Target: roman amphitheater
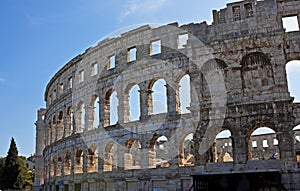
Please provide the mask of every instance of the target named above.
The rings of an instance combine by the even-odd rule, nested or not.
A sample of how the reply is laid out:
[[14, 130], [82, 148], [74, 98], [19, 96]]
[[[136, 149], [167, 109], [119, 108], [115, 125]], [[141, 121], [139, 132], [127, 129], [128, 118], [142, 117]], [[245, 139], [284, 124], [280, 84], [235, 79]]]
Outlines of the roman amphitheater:
[[[44, 190], [86, 191], [111, 190], [145, 190], [149, 191], [176, 190], [300, 190], [300, 131], [297, 127], [300, 123], [300, 104], [295, 102], [288, 89], [286, 66], [291, 60], [300, 60], [300, 0], [246, 0], [227, 4], [224, 9], [213, 11], [213, 22], [209, 25], [205, 22], [182, 25], [176, 23], [160, 26], [141, 26], [102, 41], [71, 60], [55, 74], [47, 85], [44, 97], [47, 107], [39, 109], [36, 124], [36, 166], [34, 187], [35, 191]], [[293, 19], [297, 24], [295, 31], [288, 31], [284, 24], [285, 19]], [[259, 134], [259, 130], [268, 134]]]

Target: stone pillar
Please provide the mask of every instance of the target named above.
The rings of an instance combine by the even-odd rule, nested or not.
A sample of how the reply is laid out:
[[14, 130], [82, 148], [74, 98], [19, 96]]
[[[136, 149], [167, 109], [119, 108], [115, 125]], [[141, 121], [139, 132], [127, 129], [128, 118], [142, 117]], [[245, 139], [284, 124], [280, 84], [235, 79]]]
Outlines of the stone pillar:
[[[118, 103], [117, 112], [117, 116], [118, 118], [117, 123], [121, 124], [125, 122], [125, 118], [129, 120], [129, 116], [128, 115], [125, 117], [126, 112], [125, 111], [129, 109], [124, 107], [126, 106], [125, 103], [125, 95], [123, 93], [117, 92]], [[127, 101], [128, 103], [128, 100]]]
[[81, 108], [79, 109], [75, 112], [75, 126], [76, 128], [75, 133], [79, 133], [82, 132], [82, 131], [84, 127], [82, 125], [82, 121], [81, 116], [82, 118], [82, 113]]
[[72, 132], [71, 132], [73, 136], [76, 132], [77, 126], [76, 121], [76, 117], [74, 113], [74, 111], [73, 109], [70, 115], [70, 119], [71, 121], [70, 122], [72, 126]]
[[105, 103], [106, 103], [105, 97], [100, 98], [99, 96], [99, 128], [104, 128], [102, 127], [106, 126], [106, 116], [105, 111], [106, 113], [106, 107]]
[[200, 144], [205, 144], [206, 142], [205, 138], [204, 138], [206, 127], [207, 129], [208, 122], [204, 121], [200, 121], [198, 125], [195, 133], [193, 137], [194, 143], [195, 166], [200, 165], [202, 165], [201, 166], [206, 164], [208, 160], [208, 151], [202, 151], [200, 147]]
[[103, 115], [103, 121], [104, 127], [106, 127], [110, 125], [110, 102], [109, 97], [108, 99], [104, 99], [103, 108], [103, 113], [102, 112], [101, 116]]
[[248, 157], [248, 143], [247, 136], [242, 134], [238, 134], [240, 135], [234, 135], [232, 141], [233, 153], [234, 163], [237, 164], [243, 164], [247, 163]]
[[140, 148], [141, 156], [141, 169], [148, 169], [150, 165], [150, 159], [149, 155], [150, 149], [148, 148], [142, 148], [141, 150]]
[[75, 171], [75, 157], [76, 147], [73, 147], [71, 153], [71, 157], [70, 161], [71, 159], [71, 165], [70, 174], [73, 178], [74, 177]]
[[[149, 90], [146, 82], [143, 82], [139, 84], [140, 90], [139, 89], [140, 99], [140, 120], [144, 120], [149, 119], [149, 115], [152, 113], [152, 109], [151, 112], [149, 107], [152, 106], [152, 101], [151, 99], [151, 103], [148, 101], [150, 101], [149, 99], [151, 98], [152, 90]], [[151, 105], [149, 105], [150, 103]]]
[[62, 153], [61, 158], [62, 162], [61, 160], [61, 176], [64, 176], [65, 175], [64, 171], [65, 173], [65, 153], [66, 152]]
[[63, 128], [64, 130], [63, 125], [63, 120], [58, 119], [57, 124], [57, 140], [60, 140], [63, 136], [63, 130], [64, 132]]
[[118, 146], [117, 153], [117, 167], [118, 171], [123, 171], [124, 169], [124, 155], [125, 147], [123, 146]]
[[178, 114], [178, 108], [180, 107], [180, 103], [178, 91], [178, 87], [171, 87], [171, 86], [167, 84], [166, 86], [167, 94], [167, 107], [168, 116], [173, 116]]
[[83, 149], [82, 154], [83, 155], [82, 158], [83, 158], [82, 161], [82, 171], [85, 176], [87, 174], [88, 164], [88, 159], [87, 148], [81, 148]]
[[37, 191], [41, 189], [41, 185], [44, 184], [45, 175], [45, 166], [43, 154], [43, 151], [48, 140], [47, 136], [47, 132], [46, 134], [48, 128], [45, 122], [45, 116], [46, 110], [44, 109], [39, 109], [38, 111], [37, 120], [35, 124], [36, 126], [36, 138], [35, 143], [36, 141], [35, 154], [35, 168], [34, 183], [33, 188], [34, 186], [34, 191]]
[[104, 165], [104, 155], [101, 153], [99, 153], [98, 158], [98, 171], [99, 173], [103, 173]]
[[179, 159], [178, 155], [179, 157], [178, 152], [179, 154], [178, 149], [178, 144], [174, 143], [170, 143], [169, 146], [168, 151], [169, 157], [168, 157], [170, 161], [169, 160], [170, 168], [173, 169], [177, 169], [179, 166]]
[[54, 132], [55, 138], [54, 136], [54, 141], [55, 143], [58, 139], [59, 125], [59, 118], [57, 114], [56, 113], [57, 119], [55, 122], [57, 123], [54, 124], [55, 134]]
[[68, 120], [68, 115], [66, 110], [65, 109], [65, 114], [63, 118], [64, 119], [63, 122], [63, 133], [62, 137], [64, 138], [68, 136], [69, 135], [69, 131], [68, 127], [69, 129], [69, 124], [70, 122]]
[[86, 113], [85, 120], [86, 118], [86, 123], [85, 127], [86, 125], [85, 131], [89, 130], [94, 129], [94, 105], [90, 104], [88, 105], [87, 105], [86, 109]]
[[57, 169], [57, 154], [55, 154], [54, 159], [54, 161], [52, 161], [53, 165], [53, 173], [54, 171], [53, 176], [54, 177], [58, 176], [57, 175], [57, 171], [56, 173]]
[[[279, 132], [277, 133], [277, 137], [279, 142], [280, 158], [285, 161], [294, 162], [296, 161], [295, 151], [294, 144], [294, 131], [282, 131], [284, 132]], [[286, 129], [292, 129], [287, 127]]]

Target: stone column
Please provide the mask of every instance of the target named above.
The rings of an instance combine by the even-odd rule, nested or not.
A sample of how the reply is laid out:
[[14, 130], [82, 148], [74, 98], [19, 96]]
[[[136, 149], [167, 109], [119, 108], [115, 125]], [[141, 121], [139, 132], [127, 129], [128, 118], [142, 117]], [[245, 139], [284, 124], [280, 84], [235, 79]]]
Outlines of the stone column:
[[207, 121], [200, 121], [198, 125], [195, 133], [193, 137], [194, 143], [195, 162], [195, 166], [200, 165], [204, 165], [207, 163], [208, 159], [208, 151], [204, 151], [200, 150], [200, 144], [204, 144], [206, 143], [206, 139], [204, 137], [206, 129], [207, 129], [208, 123]]
[[105, 103], [106, 103], [105, 97], [100, 98], [99, 96], [99, 128], [104, 128], [102, 127], [106, 126], [106, 117], [105, 113], [106, 111], [106, 107]]
[[106, 127], [110, 125], [110, 102], [109, 97], [108, 99], [104, 99], [103, 106], [103, 113], [102, 112], [101, 116], [103, 115], [103, 121], [104, 127]]
[[142, 148], [141, 150], [140, 148], [141, 156], [141, 169], [148, 169], [150, 165], [150, 159], [149, 155], [150, 149], [148, 148]]
[[82, 161], [82, 171], [85, 176], [87, 174], [88, 164], [88, 157], [87, 148], [83, 147], [85, 148], [81, 148], [83, 149], [82, 154], [83, 155], [82, 158], [83, 158]]
[[70, 173], [71, 177], [74, 177], [75, 167], [75, 157], [76, 147], [73, 147], [71, 151], [71, 157], [70, 155], [71, 159], [70, 157], [71, 162]]
[[232, 143], [233, 151], [234, 164], [243, 164], [247, 163], [248, 157], [248, 143], [247, 136], [242, 134], [238, 134], [240, 135], [233, 135]]
[[[149, 99], [151, 98], [152, 90], [149, 90], [148, 88], [148, 84], [147, 82], [143, 82], [139, 84], [139, 88], [140, 88], [139, 92], [140, 96], [140, 120], [145, 120], [149, 118], [149, 113], [150, 115], [152, 111], [148, 110], [151, 109], [148, 107], [152, 106], [152, 101], [151, 99], [151, 103], [148, 102], [150, 101]], [[150, 103], [151, 105], [149, 105]]]
[[57, 172], [57, 154], [55, 154], [54, 159], [54, 161], [50, 161], [53, 163], [53, 173], [54, 171], [53, 176], [54, 177], [58, 176], [57, 175], [56, 170]]
[[[129, 115], [125, 116], [126, 112], [125, 111], [129, 109], [124, 107], [126, 106], [125, 103], [125, 95], [123, 93], [117, 92], [118, 105], [117, 110], [117, 116], [118, 118], [117, 123], [120, 124], [124, 123], [128, 118], [129, 121]], [[127, 101], [128, 103], [128, 100]]]
[[88, 104], [86, 108], [86, 113], [85, 120], [86, 118], [86, 123], [85, 127], [86, 125], [85, 131], [89, 130], [94, 129], [94, 105], [90, 104]]
[[63, 122], [63, 136], [62, 137], [64, 138], [68, 136], [69, 134], [69, 129], [68, 131], [69, 126], [68, 123], [69, 125], [68, 119], [68, 115], [66, 109], [65, 110], [65, 114], [63, 118], [64, 119]]
[[59, 117], [57, 112], [55, 116], [57, 116], [56, 120], [57, 119], [55, 122], [57, 122], [54, 124], [55, 128], [54, 126], [55, 131], [54, 136], [54, 141], [55, 143], [58, 139], [59, 125]]
[[104, 165], [104, 157], [103, 153], [99, 153], [98, 156], [98, 173], [103, 173]]
[[63, 152], [61, 156], [61, 161], [62, 159], [61, 164], [61, 176], [64, 176], [65, 172], [64, 174], [65, 168], [65, 152]]
[[125, 147], [123, 146], [118, 146], [117, 153], [117, 170], [119, 171], [123, 171], [124, 169], [124, 155]]
[[167, 94], [167, 104], [168, 112], [168, 116], [173, 116], [178, 114], [178, 109], [180, 105], [180, 102], [178, 92], [178, 87], [171, 87], [171, 86], [167, 84], [166, 86]]
[[[294, 131], [283, 131], [277, 133], [277, 137], [279, 142], [280, 158], [285, 161], [295, 162], [296, 160], [294, 145]], [[286, 129], [291, 129], [290, 127], [286, 127]]]

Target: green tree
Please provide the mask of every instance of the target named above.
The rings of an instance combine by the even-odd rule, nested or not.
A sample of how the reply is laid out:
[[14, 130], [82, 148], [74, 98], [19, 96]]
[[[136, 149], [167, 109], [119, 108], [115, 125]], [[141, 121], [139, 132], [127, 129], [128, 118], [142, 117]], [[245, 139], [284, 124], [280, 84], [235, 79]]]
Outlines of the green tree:
[[18, 189], [18, 186], [16, 185], [18, 177], [20, 172], [18, 156], [18, 151], [14, 138], [11, 139], [10, 147], [8, 153], [6, 157], [3, 172], [4, 174], [3, 178], [4, 182], [3, 181], [4, 185], [3, 185], [5, 189]]
[[15, 184], [17, 188], [25, 188], [25, 186], [32, 186], [33, 184], [32, 173], [29, 171], [28, 170], [25, 161], [26, 163], [26, 158], [24, 157], [20, 157], [18, 158], [19, 168], [19, 174], [17, 178], [17, 180]]
[[0, 158], [0, 190], [4, 189], [4, 182], [3, 178], [4, 176], [4, 171], [3, 173], [5, 164], [5, 158]]

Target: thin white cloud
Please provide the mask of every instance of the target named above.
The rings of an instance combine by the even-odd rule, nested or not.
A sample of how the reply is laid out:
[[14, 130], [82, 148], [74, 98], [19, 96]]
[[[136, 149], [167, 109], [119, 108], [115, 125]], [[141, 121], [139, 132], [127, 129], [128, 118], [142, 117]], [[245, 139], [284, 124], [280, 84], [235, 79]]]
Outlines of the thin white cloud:
[[151, 0], [128, 0], [128, 2], [126, 6], [124, 7], [124, 11], [119, 18], [120, 23], [121, 22], [127, 17], [130, 15], [132, 15], [138, 13], [147, 13], [151, 12], [156, 11], [162, 7], [166, 2], [168, 0], [158, 0], [154, 2]]
[[0, 77], [0, 83], [2, 83], [6, 81], [5, 79]]

